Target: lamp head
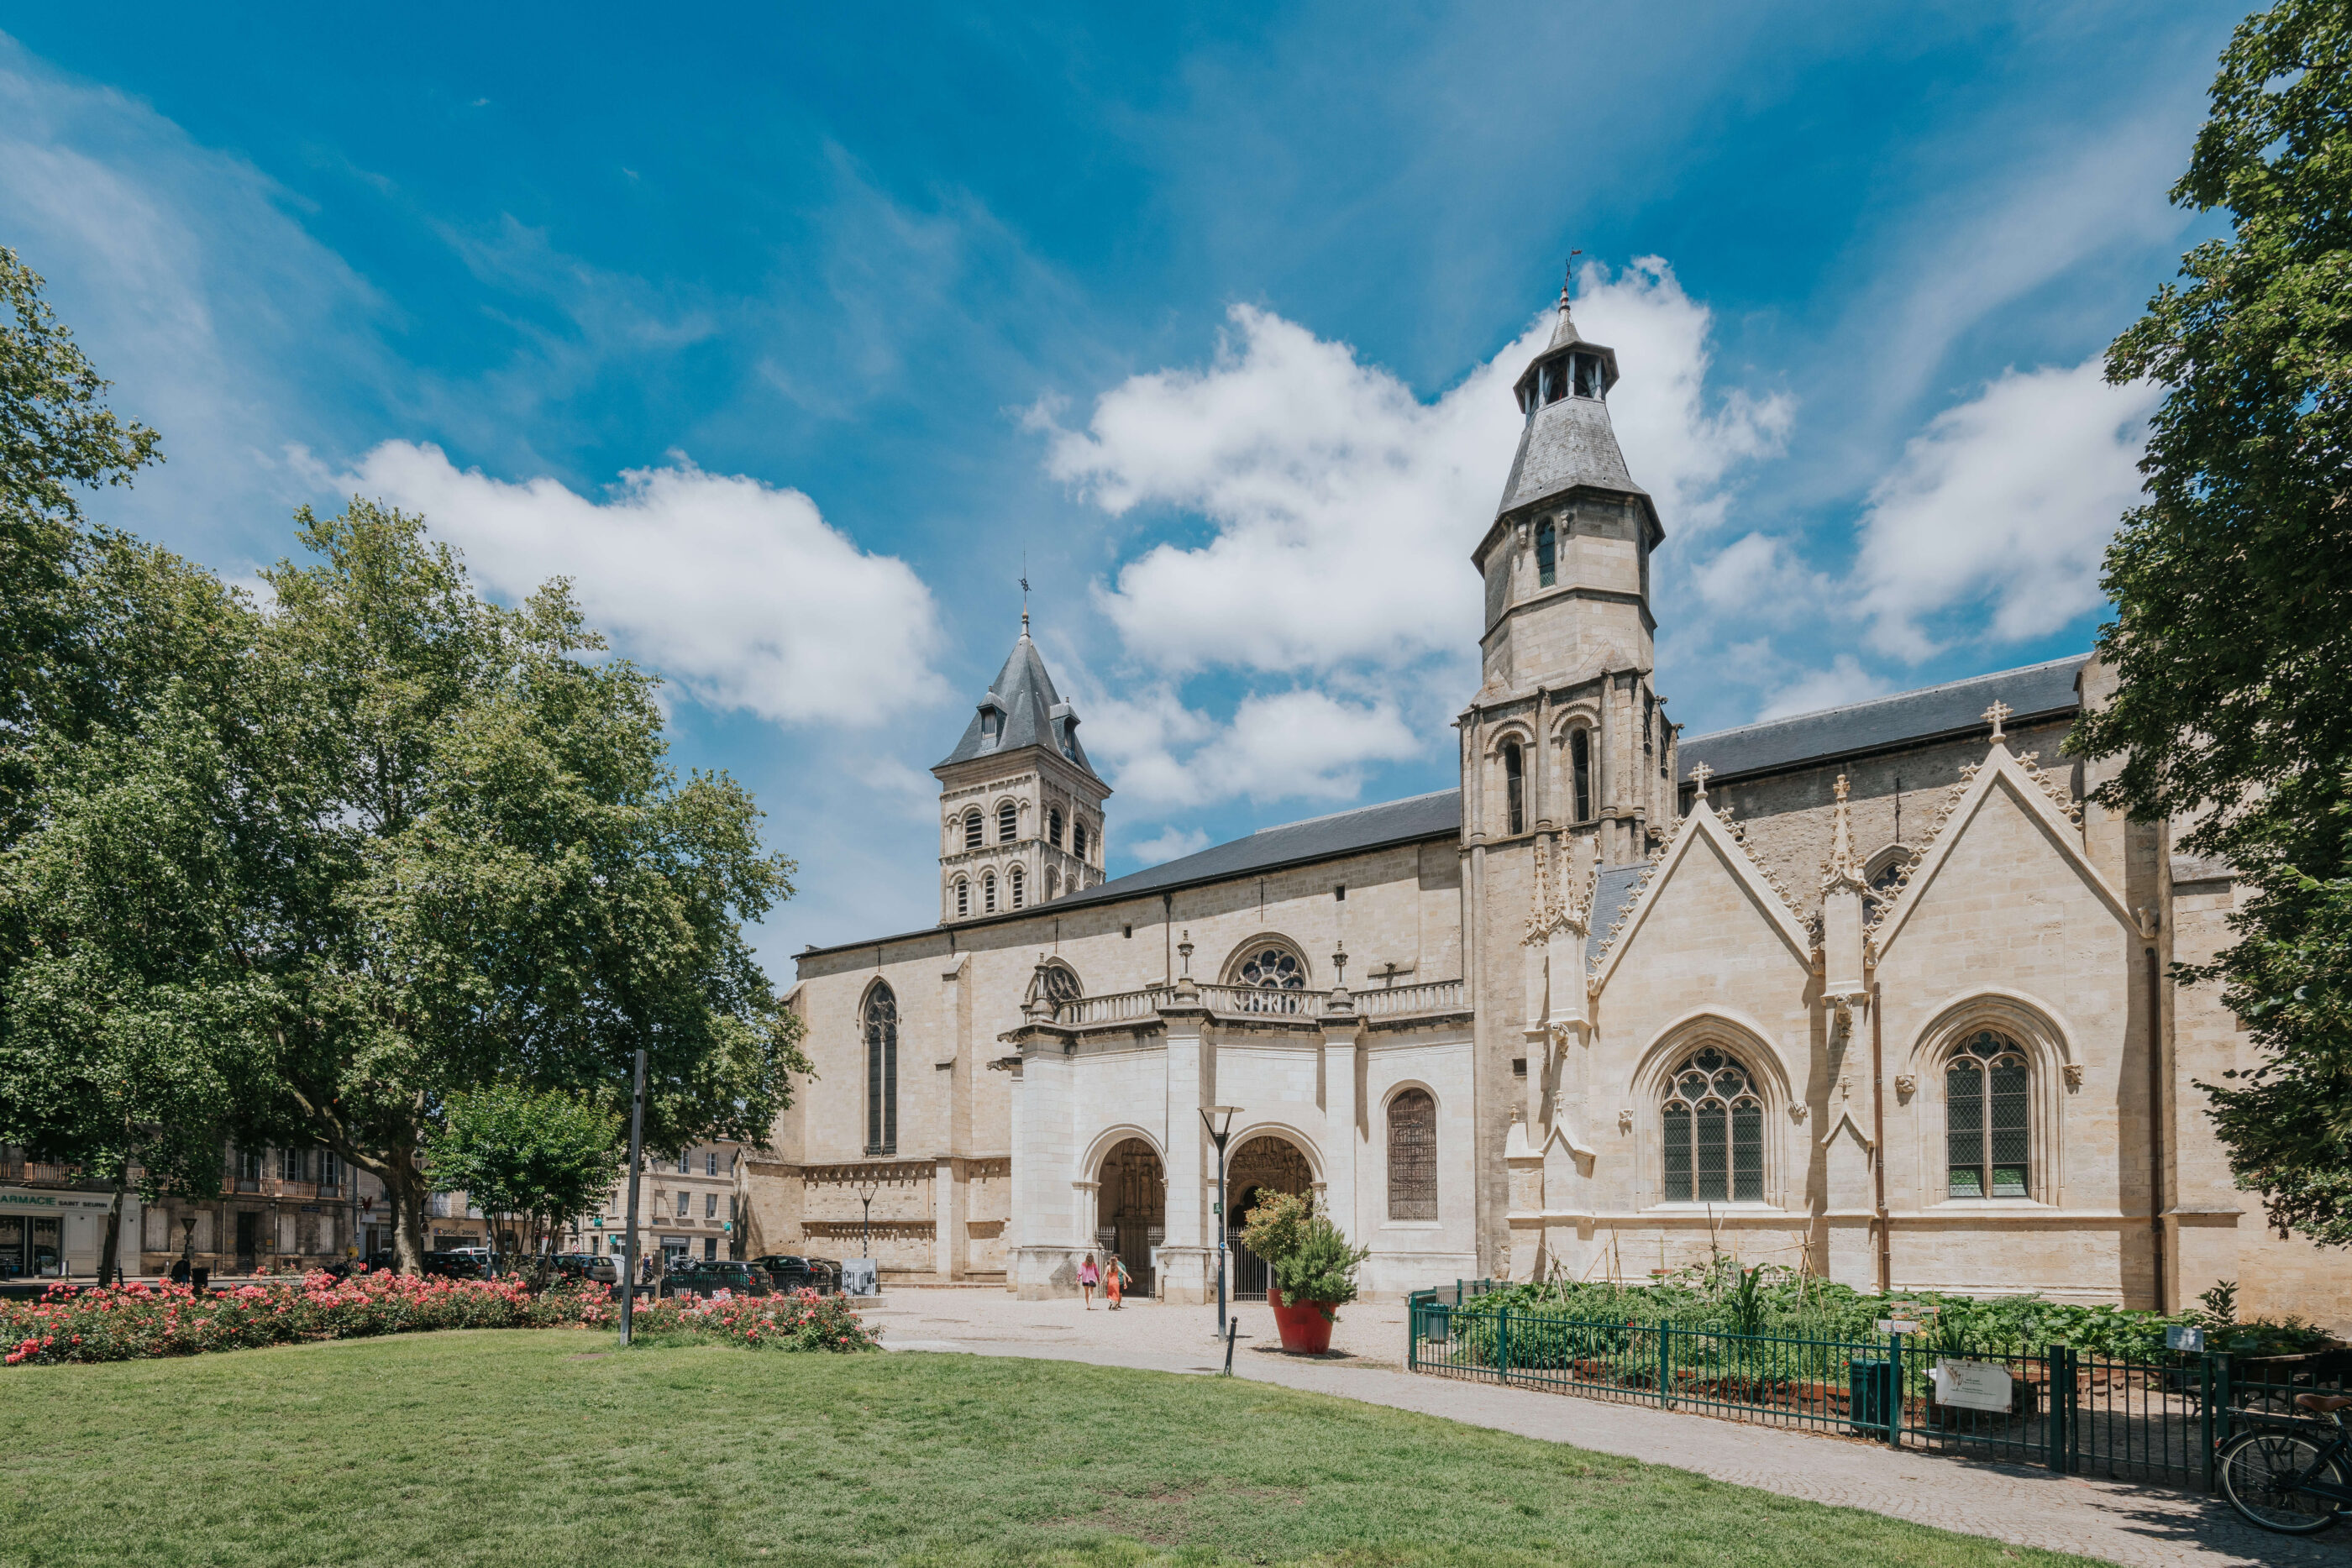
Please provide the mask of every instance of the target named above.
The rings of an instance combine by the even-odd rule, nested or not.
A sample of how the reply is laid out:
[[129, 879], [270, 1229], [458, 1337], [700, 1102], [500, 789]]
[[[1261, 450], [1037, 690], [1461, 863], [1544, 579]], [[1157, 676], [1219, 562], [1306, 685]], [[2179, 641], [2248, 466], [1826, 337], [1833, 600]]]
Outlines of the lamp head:
[[1201, 1114], [1213, 1140], [1221, 1146], [1229, 1135], [1231, 1120], [1239, 1113], [1240, 1107], [1224, 1105], [1202, 1108]]

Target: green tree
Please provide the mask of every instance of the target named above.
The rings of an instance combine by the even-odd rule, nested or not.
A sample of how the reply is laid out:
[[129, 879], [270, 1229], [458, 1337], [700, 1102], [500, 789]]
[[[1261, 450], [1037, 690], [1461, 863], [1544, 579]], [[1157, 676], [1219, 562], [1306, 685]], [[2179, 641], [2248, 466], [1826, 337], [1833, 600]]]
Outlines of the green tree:
[[761, 849], [756, 806], [723, 774], [678, 779], [668, 769], [653, 680], [625, 661], [604, 659], [559, 580], [514, 610], [480, 600], [454, 552], [426, 541], [420, 519], [356, 499], [341, 517], [299, 517], [315, 563], [265, 572], [278, 602], [261, 634], [253, 706], [260, 737], [254, 789], [299, 821], [272, 866], [273, 974], [283, 1005], [274, 1026], [277, 1125], [323, 1144], [383, 1180], [393, 1202], [400, 1264], [413, 1270], [423, 1249], [425, 1138], [457, 1095], [502, 1082], [613, 1100], [640, 1047], [648, 1053], [646, 1140], [651, 1148], [722, 1137], [758, 1145], [790, 1098], [790, 1073], [808, 1071], [796, 1019], [780, 1005], [740, 931], [791, 892], [789, 862]]
[[176, 683], [132, 734], [100, 733], [80, 747], [52, 739], [40, 756], [37, 826], [0, 859], [0, 921], [16, 956], [0, 990], [0, 1137], [79, 1166], [114, 1187], [100, 1262], [101, 1279], [118, 1274], [122, 1197], [134, 1187], [144, 1199], [210, 1197], [219, 1186], [226, 1134], [240, 1104], [255, 1095], [261, 1030], [275, 1003], [268, 979], [245, 960], [254, 942], [241, 856], [227, 825], [236, 821], [234, 773], [206, 716]]
[[2121, 680], [2114, 703], [2082, 718], [2071, 745], [2084, 756], [2124, 759], [2099, 799], [2143, 819], [2189, 821], [2181, 849], [2233, 862], [2246, 895], [2233, 919], [2239, 941], [2208, 967], [2183, 969], [2183, 979], [2217, 984], [2267, 1053], [2264, 1064], [2232, 1082], [2209, 1086], [2239, 1180], [2262, 1192], [2272, 1221], [2331, 1244], [2352, 1243], [2352, 709], [2342, 691], [2352, 658], [2352, 12], [2340, 4], [2290, 0], [2242, 23], [2221, 58], [2208, 120], [2172, 200], [2200, 212], [2228, 211], [2231, 234], [2199, 246], [2107, 355], [2111, 382], [2152, 378], [2166, 389], [2144, 461], [2149, 501], [2128, 515], [2106, 558], [2105, 585], [2118, 612], [2098, 646]]
[[136, 469], [160, 458], [155, 432], [121, 419], [102, 404], [105, 382], [41, 298], [42, 280], [9, 248], [0, 247], [0, 846], [24, 831], [34, 734], [43, 722], [58, 723], [88, 689], [78, 678], [105, 644], [93, 635], [78, 580], [89, 566], [89, 538], [84, 528], [78, 493], [97, 486], [127, 484]]
[[435, 1191], [462, 1192], [491, 1219], [494, 1251], [508, 1230], [516, 1230], [524, 1253], [542, 1254], [559, 1225], [596, 1207], [619, 1176], [625, 1158], [619, 1112], [564, 1090], [534, 1091], [510, 1082], [459, 1092], [445, 1103], [439, 1126], [427, 1139], [425, 1162]]

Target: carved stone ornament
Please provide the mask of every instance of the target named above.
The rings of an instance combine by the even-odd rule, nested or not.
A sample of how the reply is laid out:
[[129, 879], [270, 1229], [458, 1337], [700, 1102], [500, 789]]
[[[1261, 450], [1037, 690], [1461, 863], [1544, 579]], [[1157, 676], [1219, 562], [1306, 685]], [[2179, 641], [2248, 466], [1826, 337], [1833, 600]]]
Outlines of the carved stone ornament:
[[1621, 1134], [1629, 1134], [1633, 1131], [1634, 1117], [1634, 1113], [1631, 1108], [1621, 1108], [1618, 1113], [1618, 1123]]
[[1916, 1092], [1917, 1085], [1916, 1076], [1909, 1074], [1898, 1074], [1894, 1081], [1899, 1098], [1907, 1102]]
[[1793, 1102], [1789, 1108], [1792, 1121], [1800, 1124], [1806, 1121], [1810, 1109], [1803, 1102]]
[[2065, 1084], [2071, 1090], [2079, 1089], [2083, 1083], [2084, 1069], [2081, 1063], [2064, 1063], [2062, 1070]]

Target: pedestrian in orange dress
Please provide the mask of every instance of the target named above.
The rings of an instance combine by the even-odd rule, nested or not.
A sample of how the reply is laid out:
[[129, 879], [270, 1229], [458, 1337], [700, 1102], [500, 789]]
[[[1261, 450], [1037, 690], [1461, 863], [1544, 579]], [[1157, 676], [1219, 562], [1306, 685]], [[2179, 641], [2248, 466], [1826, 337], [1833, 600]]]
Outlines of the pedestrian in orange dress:
[[1126, 1270], [1118, 1254], [1108, 1254], [1107, 1264], [1103, 1271], [1103, 1282], [1108, 1309], [1112, 1311], [1121, 1310], [1124, 1286], [1126, 1282]]

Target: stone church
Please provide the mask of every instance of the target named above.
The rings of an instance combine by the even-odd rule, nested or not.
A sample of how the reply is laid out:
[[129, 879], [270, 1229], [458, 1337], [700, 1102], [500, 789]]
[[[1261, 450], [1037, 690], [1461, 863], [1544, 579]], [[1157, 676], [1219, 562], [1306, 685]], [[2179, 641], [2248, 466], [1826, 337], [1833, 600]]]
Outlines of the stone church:
[[[1361, 1281], [1373, 1295], [1482, 1275], [1643, 1278], [1721, 1251], [1874, 1288], [2004, 1292], [2176, 1309], [2221, 1280], [2239, 1281], [2244, 1310], [2352, 1322], [2352, 1267], [2270, 1228], [2231, 1177], [2195, 1085], [2242, 1062], [2249, 1042], [2212, 993], [2175, 987], [2167, 968], [2226, 943], [2231, 872], [2170, 853], [2168, 824], [2123, 820], [2087, 800], [2104, 772], [2059, 757], [2069, 724], [2110, 690], [2101, 665], [2082, 656], [1685, 739], [1654, 685], [1651, 565], [1664, 521], [1626, 466], [1609, 419], [1617, 356], [1579, 334], [1564, 294], [1550, 341], [1515, 385], [1526, 424], [1493, 521], [1470, 551], [1485, 586], [1481, 685], [1459, 713], [1460, 788], [1285, 825], [1114, 880], [1104, 875], [1109, 790], [1026, 627], [938, 775], [939, 923], [800, 954], [793, 998], [816, 1071], [750, 1169], [756, 1229], [774, 1248], [880, 1259], [886, 1279], [998, 1281], [1024, 1297], [1070, 1293], [1084, 1254], [1116, 1250], [1146, 1290], [1181, 1302], [1215, 1293], [1217, 1154], [1204, 1110], [1224, 1122], [1228, 1208], [1238, 1218], [1260, 1191], [1312, 1191], [1370, 1256]], [[1236, 1252], [1234, 1284], [1263, 1287]]]

